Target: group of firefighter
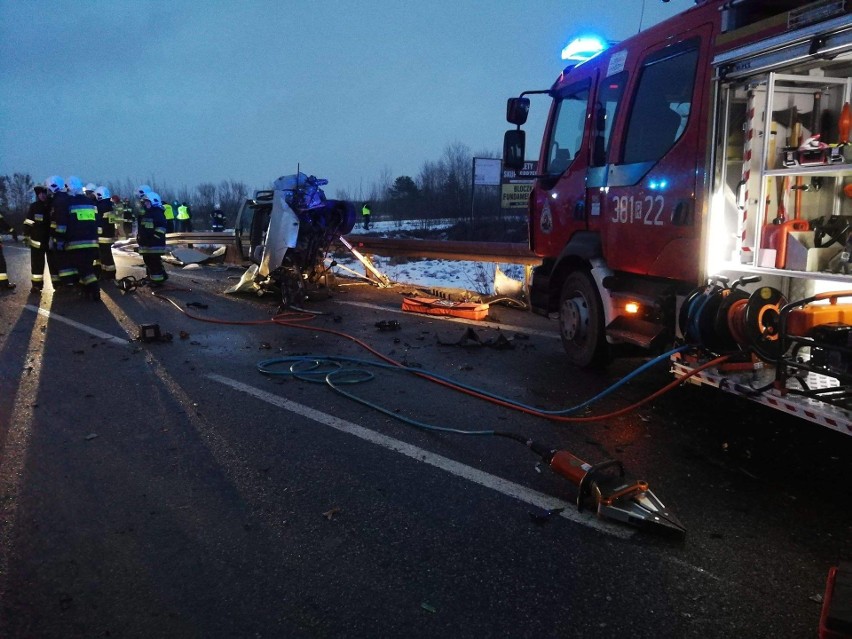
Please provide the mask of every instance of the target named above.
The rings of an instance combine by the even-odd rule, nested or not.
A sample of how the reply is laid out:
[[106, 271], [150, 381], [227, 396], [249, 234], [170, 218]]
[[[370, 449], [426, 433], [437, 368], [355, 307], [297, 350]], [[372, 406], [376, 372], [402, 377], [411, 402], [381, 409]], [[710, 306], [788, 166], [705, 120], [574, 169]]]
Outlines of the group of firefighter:
[[[55, 292], [79, 290], [84, 298], [95, 301], [100, 300], [100, 281], [116, 279], [116, 268], [112, 253], [117, 231], [129, 238], [133, 231], [133, 212], [129, 202], [111, 194], [108, 188], [91, 183], [84, 185], [77, 176], [65, 180], [59, 176], [51, 176], [42, 184], [34, 185], [35, 201], [30, 205], [24, 224], [25, 243], [30, 247], [32, 288], [30, 294], [38, 294], [43, 290], [46, 264]], [[186, 203], [163, 204], [160, 196], [145, 184], [136, 190], [141, 212], [136, 218], [136, 240], [146, 268], [146, 283], [157, 288], [168, 279], [161, 259], [166, 250], [166, 232], [192, 231], [190, 208]], [[0, 290], [14, 290], [15, 284], [9, 282], [0, 244]], [[0, 214], [0, 232], [16, 233]]]

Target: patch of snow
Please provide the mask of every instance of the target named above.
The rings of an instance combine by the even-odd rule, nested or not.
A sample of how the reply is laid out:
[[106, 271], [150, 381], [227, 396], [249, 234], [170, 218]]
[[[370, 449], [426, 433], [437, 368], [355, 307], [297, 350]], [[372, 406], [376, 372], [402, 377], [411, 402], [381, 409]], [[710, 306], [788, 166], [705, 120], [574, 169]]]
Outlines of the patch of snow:
[[[371, 261], [376, 268], [393, 282], [427, 288], [458, 288], [484, 295], [516, 295], [522, 290], [524, 279], [524, 266], [517, 264], [500, 264], [489, 262], [479, 262], [431, 259], [372, 256]], [[401, 231], [414, 231], [423, 229], [423, 220], [404, 220], [372, 223], [370, 231], [383, 235], [392, 235]], [[345, 251], [335, 254], [335, 259], [340, 265], [359, 273], [365, 273], [365, 268], [359, 261]], [[457, 220], [439, 220], [428, 227], [433, 230], [452, 226]], [[502, 282], [501, 290], [495, 290], [495, 278], [498, 267], [504, 278], [496, 278]], [[360, 224], [349, 235], [366, 233]], [[341, 270], [340, 274], [346, 277], [347, 271]], [[510, 285], [513, 280], [516, 286]]]

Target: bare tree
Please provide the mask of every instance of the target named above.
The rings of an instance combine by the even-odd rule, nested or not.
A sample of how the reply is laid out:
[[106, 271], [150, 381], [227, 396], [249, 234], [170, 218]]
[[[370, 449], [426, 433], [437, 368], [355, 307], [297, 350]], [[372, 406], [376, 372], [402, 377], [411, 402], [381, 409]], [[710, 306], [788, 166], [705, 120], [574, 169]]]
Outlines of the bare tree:
[[210, 214], [212, 212], [216, 197], [216, 186], [212, 183], [202, 183], [197, 186], [196, 190], [198, 194], [198, 199], [197, 204], [193, 206], [193, 226], [196, 230], [201, 225], [197, 222], [203, 218], [209, 220]]
[[9, 222], [18, 229], [21, 225], [25, 217], [27, 209], [33, 198], [33, 192], [34, 182], [29, 174], [14, 173], [8, 182], [7, 201], [8, 199]]
[[179, 190], [177, 194], [177, 199], [181, 204], [185, 203], [190, 206], [194, 205], [192, 201], [193, 200], [191, 191], [187, 187], [183, 186]]
[[4, 210], [8, 210], [8, 184], [9, 180], [8, 176], [0, 175], [0, 209]]
[[439, 217], [439, 213], [441, 206], [441, 194], [442, 186], [446, 178], [446, 171], [441, 162], [431, 161], [425, 161], [422, 167], [417, 181], [420, 189], [423, 208], [422, 214], [429, 217]]
[[235, 220], [237, 212], [245, 199], [248, 197], [248, 188], [245, 183], [232, 180], [222, 180], [218, 188], [218, 202], [221, 206], [226, 218], [226, 224], [231, 226]]
[[466, 215], [470, 200], [470, 192], [472, 173], [472, 154], [469, 147], [460, 142], [455, 142], [446, 146], [441, 162], [445, 167], [446, 175], [443, 187], [443, 203], [445, 207], [445, 214], [452, 217], [462, 217]]
[[370, 201], [372, 206], [374, 220], [377, 216], [377, 212], [387, 210], [386, 203], [387, 193], [393, 182], [393, 178], [391, 170], [387, 165], [382, 170], [377, 181], [373, 183], [370, 189], [369, 194], [365, 201]]

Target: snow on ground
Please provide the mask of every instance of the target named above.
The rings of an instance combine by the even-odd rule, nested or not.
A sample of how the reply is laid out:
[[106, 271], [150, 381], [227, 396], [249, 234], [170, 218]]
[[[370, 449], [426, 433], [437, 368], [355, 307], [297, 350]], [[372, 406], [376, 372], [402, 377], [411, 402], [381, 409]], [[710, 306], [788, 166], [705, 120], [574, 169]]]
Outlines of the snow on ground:
[[[418, 258], [371, 256], [372, 264], [393, 282], [426, 288], [457, 288], [484, 295], [511, 295], [521, 288], [524, 278], [524, 265]], [[372, 222], [370, 231], [379, 233], [384, 237], [391, 237], [396, 233], [420, 230], [423, 224], [423, 220], [408, 220], [404, 221]], [[339, 264], [360, 274], [365, 272], [364, 266], [345, 250], [335, 254], [335, 259]], [[495, 276], [498, 269], [513, 282], [505, 282], [498, 276], [499, 285], [495, 291]], [[359, 223], [349, 236], [365, 233]], [[338, 269], [339, 274], [343, 276], [352, 275], [348, 270]], [[429, 228], [434, 230], [442, 228], [441, 224], [430, 224]], [[449, 227], [456, 220], [445, 220], [443, 226]]]

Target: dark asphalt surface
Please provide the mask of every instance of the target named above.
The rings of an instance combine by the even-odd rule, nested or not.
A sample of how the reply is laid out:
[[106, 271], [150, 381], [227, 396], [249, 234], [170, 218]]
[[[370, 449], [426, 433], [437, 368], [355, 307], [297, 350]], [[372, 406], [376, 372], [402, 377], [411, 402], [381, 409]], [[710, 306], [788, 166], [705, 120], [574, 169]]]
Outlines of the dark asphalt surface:
[[[358, 343], [319, 330], [343, 331], [391, 357], [542, 408], [562, 409], [596, 394], [644, 362], [638, 358], [619, 360], [606, 372], [579, 372], [565, 363], [552, 321], [499, 306], [491, 309], [513, 350], [442, 345], [459, 339], [468, 326], [398, 311], [405, 287], [383, 291], [355, 283], [307, 306], [323, 313], [301, 329], [268, 323], [277, 308], [272, 300], [222, 295], [240, 270], [171, 270], [169, 298], [199, 317], [254, 325], [211, 323], [191, 319], [144, 289], [127, 295], [108, 288], [100, 305], [46, 293], [40, 302], [26, 294], [27, 253], [8, 243], [4, 250], [19, 291], [0, 297], [0, 637], [815, 637], [828, 568], [852, 556], [852, 439], [707, 388], [682, 387], [629, 414], [600, 422], [560, 425], [460, 395], [407, 374], [375, 370], [376, 379], [346, 389], [393, 412], [449, 428], [510, 430], [570, 451], [591, 463], [618, 457], [633, 476], [642, 476], [689, 528], [685, 541], [677, 542], [584, 515], [534, 520], [542, 508], [466, 478], [479, 471], [569, 503], [575, 495], [569, 482], [536, 465], [536, 457], [514, 441], [490, 437], [454, 436], [415, 429], [308, 380], [259, 374], [259, 360], [310, 353], [372, 358]], [[627, 384], [591, 410], [596, 415], [628, 405], [671, 381], [663, 367]], [[145, 323], [157, 323], [173, 341], [146, 344], [134, 339]], [[456, 462], [461, 476], [430, 464], [432, 454]], [[381, 445], [351, 435], [358, 426], [376, 434]], [[398, 320], [400, 331], [379, 332], [376, 321]], [[481, 325], [474, 330], [487, 340], [498, 333]], [[134, 272], [122, 258], [119, 275]], [[413, 457], [398, 452], [413, 445]]]

